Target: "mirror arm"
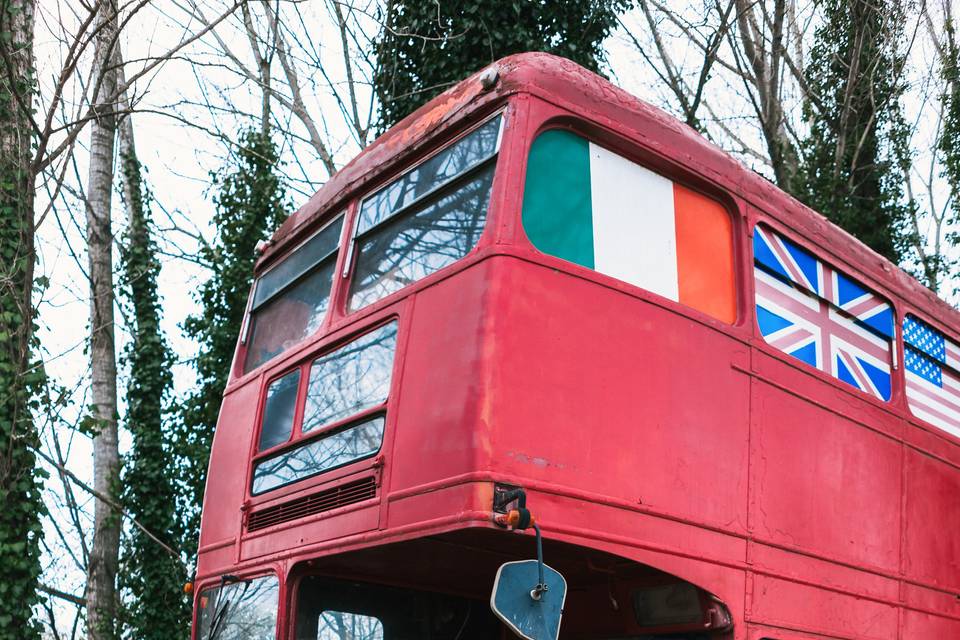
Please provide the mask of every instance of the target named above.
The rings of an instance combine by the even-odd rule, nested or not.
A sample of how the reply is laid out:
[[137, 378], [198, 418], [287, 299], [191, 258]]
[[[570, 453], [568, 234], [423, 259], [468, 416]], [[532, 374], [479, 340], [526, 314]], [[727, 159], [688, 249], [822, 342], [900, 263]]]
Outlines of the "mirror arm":
[[536, 601], [540, 600], [542, 596], [548, 589], [544, 576], [544, 569], [541, 532], [539, 526], [534, 522], [532, 525], [536, 535], [537, 560], [538, 564], [538, 583], [530, 593], [531, 598]]

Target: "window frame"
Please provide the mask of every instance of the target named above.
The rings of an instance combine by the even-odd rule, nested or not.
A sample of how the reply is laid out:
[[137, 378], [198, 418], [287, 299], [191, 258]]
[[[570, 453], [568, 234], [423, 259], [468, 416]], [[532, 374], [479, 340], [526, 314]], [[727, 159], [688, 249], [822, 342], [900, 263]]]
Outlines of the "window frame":
[[[337, 311], [343, 316], [351, 316], [368, 310], [388, 299], [392, 299], [434, 275], [451, 268], [476, 252], [489, 228], [490, 213], [497, 176], [496, 167], [501, 156], [503, 139], [508, 123], [508, 108], [503, 105], [414, 163], [396, 171], [354, 200], [348, 232], [345, 224], [344, 237], [346, 241], [345, 256], [340, 276], [343, 285]], [[465, 255], [449, 264], [395, 291], [355, 309], [349, 309], [356, 272], [356, 264], [359, 257], [358, 245], [364, 240], [400, 218], [418, 210], [426, 203], [437, 201], [439, 197], [451, 192], [492, 164], [494, 168], [491, 186], [491, 197], [488, 203], [483, 228], [475, 244]], [[445, 180], [361, 232], [360, 225], [364, 203], [406, 175], [455, 145], [499, 116], [500, 124], [494, 151], [459, 173]]]
[[[897, 298], [858, 271], [806, 239], [787, 229], [777, 220], [761, 215], [752, 218], [749, 228], [749, 262], [750, 270], [749, 287], [754, 347], [762, 346], [765, 353], [808, 374], [812, 374], [841, 390], [862, 399], [867, 399], [888, 410], [900, 404], [903, 385], [903, 368], [900, 364], [899, 350], [903, 348], [901, 315], [898, 309]], [[756, 272], [756, 259], [753, 245], [757, 226], [784, 238], [819, 261], [826, 263], [829, 267], [885, 301], [890, 307], [892, 315], [892, 334], [888, 341], [890, 353], [890, 398], [883, 399], [859, 388], [780, 349], [769, 343], [761, 332], [757, 311]], [[805, 289], [805, 294], [819, 300], [819, 296]], [[844, 312], [845, 320], [853, 317], [848, 313]], [[786, 286], [798, 287], [792, 282]], [[832, 301], [826, 301], [833, 307]]]
[[[256, 424], [248, 458], [248, 468], [246, 490], [248, 496], [255, 499], [272, 499], [282, 494], [276, 492], [288, 489], [301, 482], [361, 463], [376, 459], [387, 442], [389, 426], [388, 408], [392, 397], [396, 395], [397, 373], [401, 363], [401, 343], [403, 332], [399, 317], [395, 314], [388, 314], [352, 333], [308, 353], [300, 358], [294, 365], [285, 367], [272, 374], [261, 387], [256, 416]], [[382, 402], [321, 426], [306, 433], [302, 432], [311, 369], [315, 361], [329, 355], [370, 334], [385, 327], [391, 323], [396, 323], [397, 327], [389, 385], [386, 397]], [[379, 413], [384, 419], [384, 432], [378, 452], [265, 491], [253, 493], [253, 484], [256, 467], [265, 460], [308, 445], [333, 433], [374, 419]], [[295, 370], [300, 372], [291, 436], [284, 442], [267, 449], [259, 450], [259, 444], [263, 430], [263, 416], [266, 409], [266, 397], [269, 386]], [[332, 480], [339, 478], [340, 474], [328, 477]]]
[[[302, 343], [323, 330], [331, 320], [336, 303], [337, 283], [337, 265], [339, 256], [343, 249], [343, 242], [348, 224], [348, 208], [345, 207], [288, 251], [279, 259], [256, 276], [250, 291], [241, 329], [239, 345], [242, 350], [242, 357], [238, 358], [239, 378], [248, 375], [286, 353], [297, 347], [293, 346], [281, 353], [277, 354], [252, 368], [245, 371], [250, 345], [251, 335], [255, 325], [255, 314], [271, 302], [298, 285], [326, 264], [332, 262], [332, 272], [327, 304], [327, 308], [324, 312], [317, 330], [299, 340], [297, 344]], [[259, 303], [255, 303], [257, 291], [261, 281], [266, 275], [283, 264], [299, 250], [338, 221], [342, 224], [334, 248], [299, 273]]]

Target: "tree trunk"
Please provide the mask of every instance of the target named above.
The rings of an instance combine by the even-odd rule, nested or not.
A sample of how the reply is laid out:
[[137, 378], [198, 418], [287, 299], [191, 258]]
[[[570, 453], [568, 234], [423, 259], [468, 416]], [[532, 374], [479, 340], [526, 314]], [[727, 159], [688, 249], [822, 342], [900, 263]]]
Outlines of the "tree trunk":
[[3, 569], [4, 601], [0, 607], [0, 640], [40, 638], [40, 631], [33, 617], [32, 607], [37, 603], [42, 505], [34, 451], [40, 441], [32, 419], [29, 402], [42, 373], [32, 365], [31, 350], [33, 339], [34, 312], [32, 298], [35, 259], [34, 236], [34, 171], [32, 165], [32, 127], [29, 111], [34, 83], [33, 42], [34, 0], [8, 0], [0, 5], [0, 138], [0, 309], [0, 506], [0, 565]]
[[[98, 83], [94, 108], [96, 116], [92, 123], [87, 194], [87, 231], [91, 306], [90, 323], [90, 354], [93, 404], [98, 432], [94, 439], [94, 488], [101, 493], [116, 499], [119, 471], [119, 457], [117, 437], [117, 370], [114, 339], [114, 295], [112, 253], [111, 205], [113, 185], [113, 161], [116, 130], [116, 96], [117, 82], [113, 51], [116, 46], [116, 0], [98, 0], [96, 25], [99, 30], [96, 41], [94, 82]], [[88, 639], [107, 640], [114, 637], [116, 605], [116, 578], [118, 563], [121, 519], [109, 505], [99, 499], [95, 504], [94, 529], [86, 586]]]

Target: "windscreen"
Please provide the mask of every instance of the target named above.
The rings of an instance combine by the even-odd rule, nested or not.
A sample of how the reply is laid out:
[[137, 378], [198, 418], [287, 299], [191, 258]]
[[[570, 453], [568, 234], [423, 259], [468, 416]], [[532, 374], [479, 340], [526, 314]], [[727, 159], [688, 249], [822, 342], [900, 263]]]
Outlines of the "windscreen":
[[196, 640], [274, 640], [276, 632], [279, 586], [277, 577], [272, 575], [246, 580], [240, 580], [227, 583], [222, 586], [205, 589], [198, 599], [197, 632]]

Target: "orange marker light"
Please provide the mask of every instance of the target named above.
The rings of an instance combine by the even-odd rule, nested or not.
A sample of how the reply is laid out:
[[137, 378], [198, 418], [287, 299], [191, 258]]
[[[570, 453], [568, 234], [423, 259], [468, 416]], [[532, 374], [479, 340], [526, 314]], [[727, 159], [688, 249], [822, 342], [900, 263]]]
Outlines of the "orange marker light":
[[[511, 510], [507, 515], [506, 520], [506, 524], [511, 527], [517, 527], [520, 523], [521, 515], [519, 510]], [[529, 526], [533, 525], [535, 521], [535, 517], [531, 513], [530, 518]]]
[[192, 594], [194, 586], [192, 582], [186, 582], [183, 587], [183, 592], [188, 595]]

